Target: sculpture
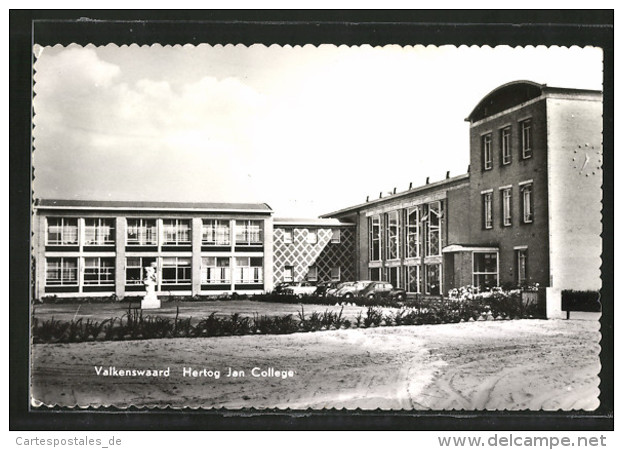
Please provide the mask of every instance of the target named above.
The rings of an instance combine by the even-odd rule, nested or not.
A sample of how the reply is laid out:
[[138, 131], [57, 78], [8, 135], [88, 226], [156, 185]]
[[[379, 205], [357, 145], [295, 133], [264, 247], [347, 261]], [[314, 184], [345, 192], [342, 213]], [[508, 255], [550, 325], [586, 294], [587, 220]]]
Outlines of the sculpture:
[[152, 263], [150, 266], [145, 268], [145, 277], [143, 281], [145, 285], [146, 289], [146, 293], [141, 303], [141, 309], [156, 309], [160, 308], [161, 304], [155, 293], [155, 288], [157, 283], [156, 268], [156, 263]]

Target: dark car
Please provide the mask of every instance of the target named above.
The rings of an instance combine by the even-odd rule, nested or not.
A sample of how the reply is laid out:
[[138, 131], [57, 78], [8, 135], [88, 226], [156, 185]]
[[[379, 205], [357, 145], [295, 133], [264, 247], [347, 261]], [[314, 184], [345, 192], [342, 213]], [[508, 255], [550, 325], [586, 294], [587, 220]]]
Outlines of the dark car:
[[327, 292], [328, 290], [336, 288], [339, 283], [337, 282], [323, 282], [319, 283], [316, 290], [314, 294], [320, 297], [324, 297], [327, 296]]
[[295, 283], [291, 282], [279, 282], [274, 286], [273, 293], [280, 294], [284, 294], [284, 290], [288, 287], [292, 286]]
[[358, 293], [358, 296], [371, 299], [380, 297], [394, 299], [400, 301], [404, 300], [406, 297], [406, 290], [399, 288], [394, 288], [393, 285], [387, 282], [378, 281], [374, 281], [368, 285]]

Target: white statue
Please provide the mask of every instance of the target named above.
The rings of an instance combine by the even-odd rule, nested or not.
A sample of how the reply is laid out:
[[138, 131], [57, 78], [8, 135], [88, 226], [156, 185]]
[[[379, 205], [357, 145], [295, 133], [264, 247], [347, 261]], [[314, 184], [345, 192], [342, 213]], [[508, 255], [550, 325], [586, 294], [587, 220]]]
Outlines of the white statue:
[[145, 268], [145, 274], [144, 283], [146, 287], [146, 294], [141, 303], [141, 309], [156, 309], [160, 308], [161, 304], [155, 293], [155, 288], [157, 283], [156, 270], [156, 264], [152, 263], [150, 266]]

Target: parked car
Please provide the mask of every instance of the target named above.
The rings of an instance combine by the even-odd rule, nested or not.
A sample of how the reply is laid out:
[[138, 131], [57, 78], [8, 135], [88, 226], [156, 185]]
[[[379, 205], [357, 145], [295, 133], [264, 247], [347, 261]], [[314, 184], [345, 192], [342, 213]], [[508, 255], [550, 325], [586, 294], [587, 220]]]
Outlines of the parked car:
[[317, 285], [316, 292], [315, 290], [314, 294], [320, 297], [324, 297], [327, 296], [329, 290], [334, 289], [337, 287], [339, 283], [335, 282], [322, 282]]
[[346, 286], [354, 284], [354, 282], [339, 282], [341, 283], [336, 283], [336, 285], [326, 290], [325, 295], [327, 297], [335, 297], [338, 290]]
[[404, 300], [406, 297], [406, 290], [399, 288], [394, 288], [393, 285], [387, 282], [376, 281], [369, 284], [363, 289], [359, 292], [357, 296], [372, 299], [379, 297], [394, 299], [400, 301]]
[[284, 289], [295, 284], [292, 282], [279, 282], [274, 286], [273, 293], [280, 294], [284, 294]]
[[283, 289], [283, 293], [287, 295], [294, 295], [300, 297], [313, 294], [316, 290], [317, 286], [313, 283], [305, 281], [297, 282]]
[[373, 281], [356, 281], [358, 282], [347, 283], [341, 287], [335, 292], [335, 296], [340, 298], [349, 299], [353, 298], [359, 295], [359, 292], [366, 288]]

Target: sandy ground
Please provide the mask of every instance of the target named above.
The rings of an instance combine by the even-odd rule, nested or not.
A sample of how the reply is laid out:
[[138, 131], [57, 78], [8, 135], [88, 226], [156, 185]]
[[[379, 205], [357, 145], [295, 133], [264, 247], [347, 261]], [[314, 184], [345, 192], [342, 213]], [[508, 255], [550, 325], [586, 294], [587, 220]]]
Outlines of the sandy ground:
[[[128, 406], [159, 406], [219, 408], [290, 408], [435, 409], [514, 409], [578, 409], [593, 410], [599, 405], [599, 323], [594, 320], [521, 320], [343, 330], [276, 336], [257, 336], [34, 345], [32, 353], [32, 395], [34, 404], [73, 406], [103, 405]], [[169, 377], [113, 377], [95, 374], [97, 366], [125, 369], [170, 369]], [[294, 372], [292, 377], [256, 377], [251, 373], [254, 367]], [[183, 376], [184, 367], [199, 370], [220, 371], [220, 378]], [[230, 369], [244, 372], [244, 377], [225, 377]]]

